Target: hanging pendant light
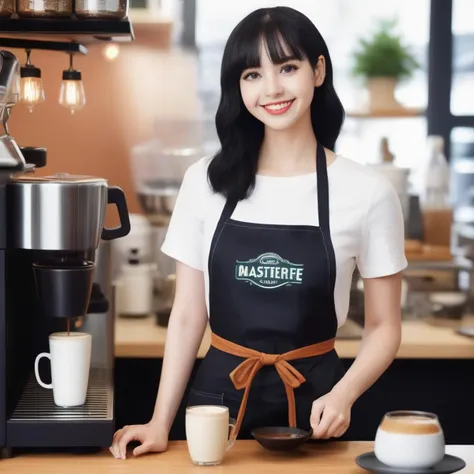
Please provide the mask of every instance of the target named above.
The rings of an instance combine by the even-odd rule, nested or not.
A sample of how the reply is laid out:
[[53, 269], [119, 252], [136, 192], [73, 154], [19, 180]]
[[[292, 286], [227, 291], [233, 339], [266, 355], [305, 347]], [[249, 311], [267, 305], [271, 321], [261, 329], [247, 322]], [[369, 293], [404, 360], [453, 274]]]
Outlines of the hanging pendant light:
[[31, 64], [30, 58], [31, 50], [26, 50], [27, 57], [26, 64], [20, 68], [20, 102], [26, 106], [30, 112], [33, 112], [34, 107], [45, 101], [45, 95], [42, 82], [40, 69]]
[[81, 110], [85, 105], [86, 101], [84, 87], [82, 81], [82, 77], [81, 72], [74, 69], [73, 66], [73, 55], [70, 53], [70, 65], [69, 69], [63, 71], [61, 88], [59, 98], [59, 103], [70, 110], [71, 114], [73, 114], [77, 111]]

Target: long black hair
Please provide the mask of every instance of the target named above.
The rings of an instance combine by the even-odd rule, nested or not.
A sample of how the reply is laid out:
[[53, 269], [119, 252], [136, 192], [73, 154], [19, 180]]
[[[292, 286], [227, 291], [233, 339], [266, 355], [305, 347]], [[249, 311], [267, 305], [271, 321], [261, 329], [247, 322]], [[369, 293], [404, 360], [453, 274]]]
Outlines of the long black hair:
[[249, 113], [242, 100], [239, 83], [242, 72], [246, 69], [260, 66], [260, 47], [263, 39], [271, 61], [275, 64], [284, 63], [288, 58], [288, 54], [300, 60], [307, 59], [315, 69], [320, 54], [324, 56], [326, 64], [326, 73], [324, 83], [315, 89], [311, 109], [312, 126], [317, 140], [327, 148], [333, 150], [344, 119], [344, 110], [333, 86], [333, 69], [327, 46], [323, 38], [313, 23], [303, 14], [289, 7], [260, 8], [247, 16], [235, 27], [228, 39], [224, 51], [221, 69], [221, 96], [215, 120], [217, 132], [221, 143], [221, 148], [213, 158], [208, 169], [208, 179], [214, 191], [232, 199], [242, 200], [249, 196], [254, 189], [260, 148], [264, 137], [264, 125]]

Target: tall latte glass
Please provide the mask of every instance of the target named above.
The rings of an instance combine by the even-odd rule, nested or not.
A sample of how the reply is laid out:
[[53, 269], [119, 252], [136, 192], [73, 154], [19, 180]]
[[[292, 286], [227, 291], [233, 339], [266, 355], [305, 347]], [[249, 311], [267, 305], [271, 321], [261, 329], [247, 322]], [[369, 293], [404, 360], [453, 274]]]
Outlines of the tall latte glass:
[[229, 411], [227, 407], [215, 405], [201, 405], [197, 406], [191, 406], [186, 409], [186, 418], [185, 422], [186, 436], [190, 456], [194, 464], [204, 466], [210, 466], [219, 465], [222, 461], [226, 452], [233, 446], [234, 440], [235, 420], [229, 418]]
[[445, 441], [443, 432], [437, 416], [431, 413], [415, 411], [394, 411], [386, 414], [383, 418], [376, 433], [375, 444], [375, 455], [380, 462], [395, 468], [418, 469], [429, 468], [441, 461], [445, 454]]

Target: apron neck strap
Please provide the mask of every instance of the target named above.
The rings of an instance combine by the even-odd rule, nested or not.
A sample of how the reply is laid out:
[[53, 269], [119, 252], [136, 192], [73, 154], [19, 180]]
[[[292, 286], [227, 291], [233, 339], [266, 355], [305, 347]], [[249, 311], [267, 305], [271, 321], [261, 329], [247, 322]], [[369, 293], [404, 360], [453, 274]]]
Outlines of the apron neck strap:
[[324, 231], [330, 231], [329, 200], [329, 191], [327, 167], [326, 153], [322, 145], [318, 140], [317, 147], [317, 155], [316, 160], [317, 178], [318, 210], [319, 227]]
[[[329, 192], [327, 168], [326, 154], [323, 146], [318, 141], [317, 145], [316, 168], [318, 203], [318, 211], [319, 227], [325, 231], [329, 231]], [[237, 200], [233, 199], [227, 199], [220, 221], [225, 222], [230, 219], [237, 204]]]
[[231, 217], [236, 207], [238, 201], [236, 199], [232, 199], [228, 198], [226, 201], [225, 206], [221, 215], [220, 219], [220, 223], [226, 223]]

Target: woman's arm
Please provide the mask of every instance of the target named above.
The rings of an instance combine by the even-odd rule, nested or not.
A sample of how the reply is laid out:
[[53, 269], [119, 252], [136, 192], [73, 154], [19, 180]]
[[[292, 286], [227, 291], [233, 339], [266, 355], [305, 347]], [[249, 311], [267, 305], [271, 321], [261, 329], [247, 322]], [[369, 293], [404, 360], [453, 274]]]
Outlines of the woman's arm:
[[364, 333], [358, 354], [354, 362], [343, 378], [335, 385], [331, 392], [314, 402], [311, 418], [311, 422], [314, 432], [314, 437], [321, 438], [339, 437], [347, 430], [350, 420], [350, 411], [353, 404], [383, 373], [393, 361], [400, 345], [401, 339], [401, 272], [385, 277], [364, 279], [365, 307], [365, 318]]
[[208, 321], [205, 299], [204, 277], [202, 272], [177, 261], [176, 288], [175, 298], [168, 325], [163, 364], [158, 394], [151, 423], [169, 432], [188, 382]]
[[365, 317], [364, 332], [359, 352], [354, 362], [341, 381], [333, 388], [337, 391], [344, 391], [353, 403], [380, 377], [393, 361], [399, 348], [401, 340], [401, 272], [391, 276], [364, 280], [365, 308]]
[[153, 416], [150, 422], [145, 425], [136, 425], [126, 426], [116, 432], [110, 450], [116, 458], [126, 459], [127, 444], [131, 441], [138, 441], [142, 444], [134, 449], [134, 455], [140, 455], [151, 451], [160, 452], [166, 450], [168, 441], [169, 432], [186, 388], [208, 320], [205, 302], [205, 293], [203, 272], [194, 269], [182, 263], [177, 262], [176, 288], [175, 297], [168, 325], [163, 365], [158, 393]]

